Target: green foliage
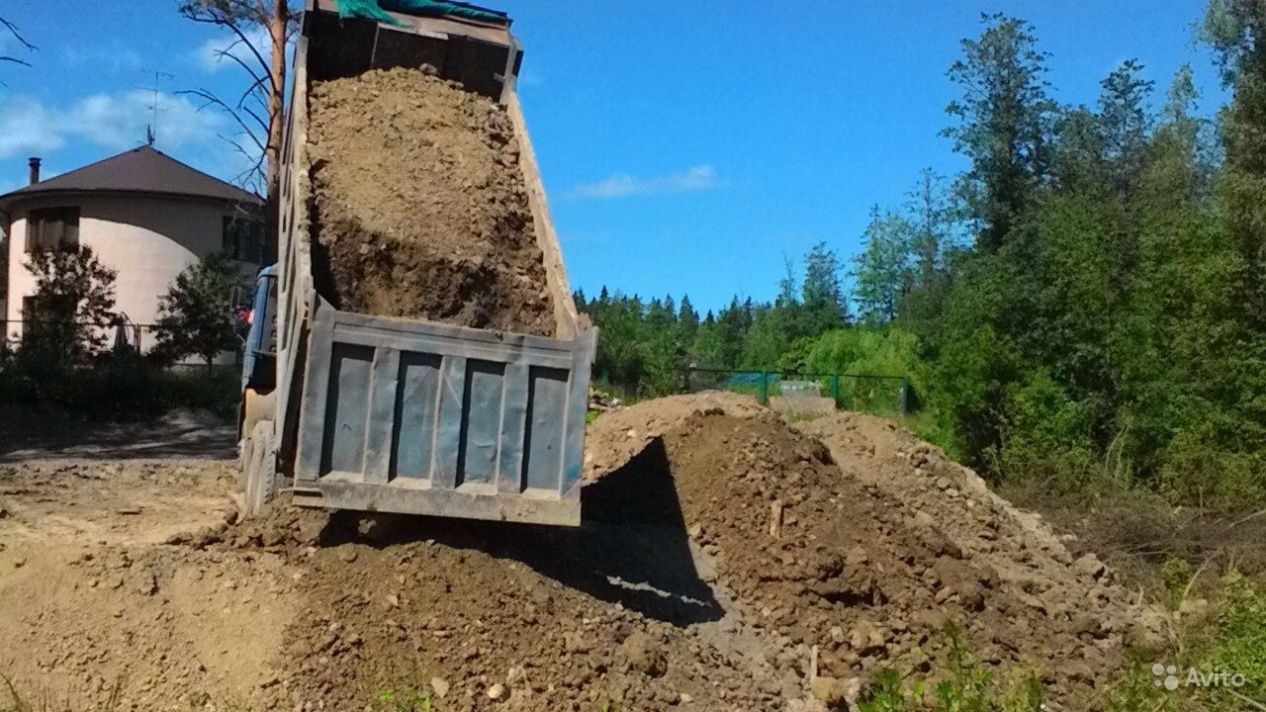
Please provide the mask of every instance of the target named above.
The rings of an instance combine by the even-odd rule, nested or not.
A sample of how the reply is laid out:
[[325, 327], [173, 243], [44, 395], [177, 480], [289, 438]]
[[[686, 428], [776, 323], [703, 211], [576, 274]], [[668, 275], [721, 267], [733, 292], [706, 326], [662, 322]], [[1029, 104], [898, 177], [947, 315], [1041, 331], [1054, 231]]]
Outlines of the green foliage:
[[101, 352], [107, 341], [107, 329], [113, 321], [115, 271], [102, 265], [89, 246], [78, 246], [70, 249], [38, 250], [32, 252], [25, 266], [34, 279], [35, 285], [31, 300], [33, 310], [23, 315], [25, 324], [17, 357], [30, 372], [41, 372], [52, 378], [57, 371], [84, 364]]
[[1021, 675], [1002, 685], [994, 675], [968, 652], [956, 632], [949, 631], [950, 649], [944, 672], [937, 681], [920, 679], [911, 681], [892, 669], [879, 672], [866, 700], [858, 705], [861, 712], [1043, 712], [1043, 690], [1039, 681], [1031, 675]]
[[[924, 172], [907, 204], [896, 210], [874, 209], [851, 273], [862, 326], [844, 324], [837, 260], [824, 244], [808, 253], [800, 289], [790, 265], [772, 304], [737, 300], [687, 327], [651, 315], [656, 303], [606, 297], [591, 307], [604, 330], [598, 369], [641, 396], [684, 387], [672, 377], [682, 367], [902, 375], [910, 378], [910, 425], [953, 456], [994, 476], [1088, 495], [1141, 484], [1177, 502], [1236, 507], [1266, 500], [1266, 243], [1266, 26], [1266, 7], [1255, 0], [1212, 0], [1202, 31], [1217, 55], [1233, 99], [1219, 120], [1221, 146], [1213, 144], [1213, 122], [1195, 114], [1196, 95], [1190, 67], [1179, 68], [1158, 111], [1151, 110], [1153, 86], [1137, 60], [1124, 61], [1099, 82], [1100, 96], [1094, 106], [1059, 107], [1047, 93], [1045, 55], [1028, 23], [1003, 15], [986, 16], [980, 37], [968, 40], [947, 74], [963, 95], [946, 108], [953, 125], [944, 132], [971, 163], [949, 193], [933, 173]], [[845, 407], [880, 408], [872, 392], [842, 395]]]
[[954, 148], [972, 160], [972, 167], [963, 175], [960, 185], [972, 218], [982, 226], [976, 244], [987, 253], [1002, 247], [1016, 217], [1021, 213], [1047, 171], [1049, 161], [1047, 143], [1054, 105], [1046, 96], [1046, 54], [1036, 49], [1036, 39], [1026, 21], [997, 14], [981, 16], [986, 28], [979, 38], [962, 40], [963, 56], [951, 65], [947, 76], [965, 90], [962, 99], [951, 102], [945, 110], [958, 121], [943, 133], [954, 140]]
[[[1201, 654], [1197, 668], [1207, 673], [1223, 670], [1243, 675], [1245, 684], [1235, 690], [1242, 695], [1255, 700], [1266, 702], [1266, 593], [1261, 586], [1233, 572], [1227, 576], [1218, 600], [1214, 603], [1216, 611], [1212, 619], [1213, 629]], [[1210, 697], [1232, 710], [1242, 699], [1221, 690], [1209, 690]]]
[[839, 258], [823, 244], [815, 245], [805, 257], [804, 278], [799, 291], [790, 264], [777, 301], [768, 304], [734, 298], [725, 309], [701, 317], [685, 295], [678, 306], [671, 296], [646, 301], [636, 295], [611, 294], [604, 288], [596, 299], [588, 299], [580, 291], [574, 296], [579, 309], [588, 313], [601, 332], [593, 371], [605, 387], [634, 398], [657, 396], [710, 383], [703, 374], [686, 384], [685, 369], [754, 370], [793, 370], [781, 365], [795, 346], [830, 329], [840, 328], [848, 322]]
[[861, 317], [865, 323], [878, 326], [894, 319], [905, 296], [913, 287], [914, 276], [913, 253], [915, 230], [911, 222], [901, 215], [889, 212], [881, 215], [877, 206], [871, 209], [870, 221], [864, 234], [865, 249], [854, 257], [854, 287]]
[[49, 378], [46, 370], [31, 367], [26, 360], [16, 357], [0, 363], [0, 401], [37, 409], [80, 415], [92, 418], [153, 418], [177, 408], [205, 409], [227, 420], [235, 417], [240, 396], [240, 374], [233, 368], [217, 369], [209, 374], [200, 368], [196, 372], [167, 370], [129, 350], [123, 350], [117, 353], [101, 356], [88, 365], [61, 370], [56, 378]]
[[1005, 396], [999, 444], [986, 452], [992, 471], [1011, 480], [1035, 480], [1062, 491], [1077, 490], [1093, 487], [1100, 472], [1093, 443], [1090, 436], [1090, 419], [1084, 404], [1072, 400], [1061, 386], [1044, 372], [1038, 372], [1011, 386]]
[[426, 693], [410, 690], [399, 691], [395, 690], [384, 690], [378, 692], [375, 696], [376, 705], [372, 708], [384, 712], [432, 712], [436, 709], [432, 696]]
[[240, 345], [232, 327], [232, 296], [235, 288], [245, 288], [246, 281], [237, 263], [223, 254], [213, 253], [182, 271], [174, 280], [160, 301], [156, 333], [157, 342], [153, 351], [154, 358], [171, 364], [191, 356], [198, 356], [210, 365], [221, 352], [234, 350]]

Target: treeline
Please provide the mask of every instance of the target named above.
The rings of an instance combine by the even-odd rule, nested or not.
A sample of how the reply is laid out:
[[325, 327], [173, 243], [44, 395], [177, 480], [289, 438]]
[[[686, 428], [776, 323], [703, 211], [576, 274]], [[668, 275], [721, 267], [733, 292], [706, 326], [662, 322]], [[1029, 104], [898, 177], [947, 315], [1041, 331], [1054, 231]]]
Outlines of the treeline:
[[1200, 35], [1214, 49], [1232, 100], [1212, 120], [1196, 113], [1197, 92], [1187, 66], [1159, 90], [1136, 59], [1124, 62], [1100, 81], [1100, 97], [1093, 106], [1059, 104], [1045, 78], [1048, 59], [1026, 21], [1000, 15], [986, 16], [980, 37], [962, 41], [962, 56], [947, 71], [962, 97], [947, 107], [951, 125], [942, 132], [971, 163], [965, 174], [947, 179], [925, 170], [905, 206], [872, 212], [863, 250], [849, 265], [851, 299], [846, 299], [835, 254], [821, 244], [808, 257], [801, 289], [785, 278], [779, 299], [769, 305], [734, 301], [727, 309], [700, 317], [688, 304], [605, 295], [584, 304], [604, 331], [598, 370], [648, 393], [672, 389], [672, 368], [688, 363], [712, 366], [846, 371], [864, 367], [911, 377], [925, 409], [914, 418], [915, 427], [962, 459], [999, 477], [1039, 479], [1071, 490], [1144, 483], [1183, 501], [1241, 501], [1266, 494], [1266, 12], [1257, 3], [1213, 0]]
[[789, 260], [778, 298], [772, 303], [734, 297], [726, 308], [700, 314], [684, 294], [679, 305], [671, 295], [644, 301], [640, 296], [611, 295], [605, 287], [594, 300], [580, 292], [575, 295], [578, 308], [587, 312], [602, 331], [594, 370], [600, 379], [629, 395], [646, 397], [665, 394], [680, 389], [684, 369], [775, 369], [795, 371], [804, 365], [795, 362], [791, 346], [832, 330], [841, 329], [849, 323], [846, 295], [841, 276], [842, 266], [836, 253], [819, 243], [805, 256], [803, 281], [798, 281]]

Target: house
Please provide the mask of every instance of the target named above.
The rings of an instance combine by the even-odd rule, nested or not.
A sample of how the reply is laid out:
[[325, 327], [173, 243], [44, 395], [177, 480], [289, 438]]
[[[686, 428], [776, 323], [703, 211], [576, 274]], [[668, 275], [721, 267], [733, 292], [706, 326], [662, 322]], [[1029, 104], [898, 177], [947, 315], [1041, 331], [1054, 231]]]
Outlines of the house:
[[142, 350], [152, 344], [152, 336], [145, 336], [147, 326], [157, 321], [160, 298], [180, 271], [212, 252], [221, 251], [242, 262], [244, 271], [257, 269], [263, 259], [262, 202], [257, 196], [190, 167], [149, 146], [142, 146], [47, 180], [39, 180], [40, 158], [30, 158], [30, 184], [0, 197], [0, 225], [8, 236], [7, 289], [4, 336], [20, 336], [23, 318], [32, 319], [34, 280], [26, 269], [27, 255], [34, 250], [87, 244], [105, 266], [118, 271], [115, 285], [116, 311], [140, 328]]

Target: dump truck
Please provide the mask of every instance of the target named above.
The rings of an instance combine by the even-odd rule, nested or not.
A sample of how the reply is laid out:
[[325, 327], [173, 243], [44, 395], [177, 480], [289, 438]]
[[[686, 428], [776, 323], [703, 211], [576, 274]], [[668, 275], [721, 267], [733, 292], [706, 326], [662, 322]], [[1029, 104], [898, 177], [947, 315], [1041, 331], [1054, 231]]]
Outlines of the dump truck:
[[[589, 377], [598, 333], [576, 309], [515, 87], [523, 52], [505, 16], [495, 12], [436, 14], [390, 13], [390, 22], [339, 16], [335, 0], [307, 0], [296, 46], [283, 146], [277, 262], [258, 273], [244, 358], [240, 428], [244, 510], [254, 516], [283, 491], [299, 506], [574, 526], [579, 524], [581, 472]], [[357, 76], [372, 69], [422, 68], [504, 105], [519, 143], [518, 169], [522, 173], [553, 312], [553, 337], [496, 331], [425, 320], [375, 316], [336, 309], [314, 278], [313, 253], [320, 228], [314, 220], [309, 135], [310, 88], [314, 82]]]

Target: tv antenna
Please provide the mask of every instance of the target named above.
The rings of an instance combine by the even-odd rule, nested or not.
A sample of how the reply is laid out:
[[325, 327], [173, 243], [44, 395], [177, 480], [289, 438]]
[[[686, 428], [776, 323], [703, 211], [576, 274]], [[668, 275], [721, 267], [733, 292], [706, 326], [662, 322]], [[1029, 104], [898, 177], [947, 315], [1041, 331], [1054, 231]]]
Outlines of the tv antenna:
[[156, 70], [143, 70], [146, 75], [152, 74], [154, 78], [153, 87], [143, 87], [153, 93], [152, 103], [146, 106], [152, 113], [151, 123], [147, 127], [146, 144], [153, 147], [157, 136], [159, 114], [162, 110], [161, 103], [160, 82], [165, 79], [170, 80], [174, 79], [174, 74]]

